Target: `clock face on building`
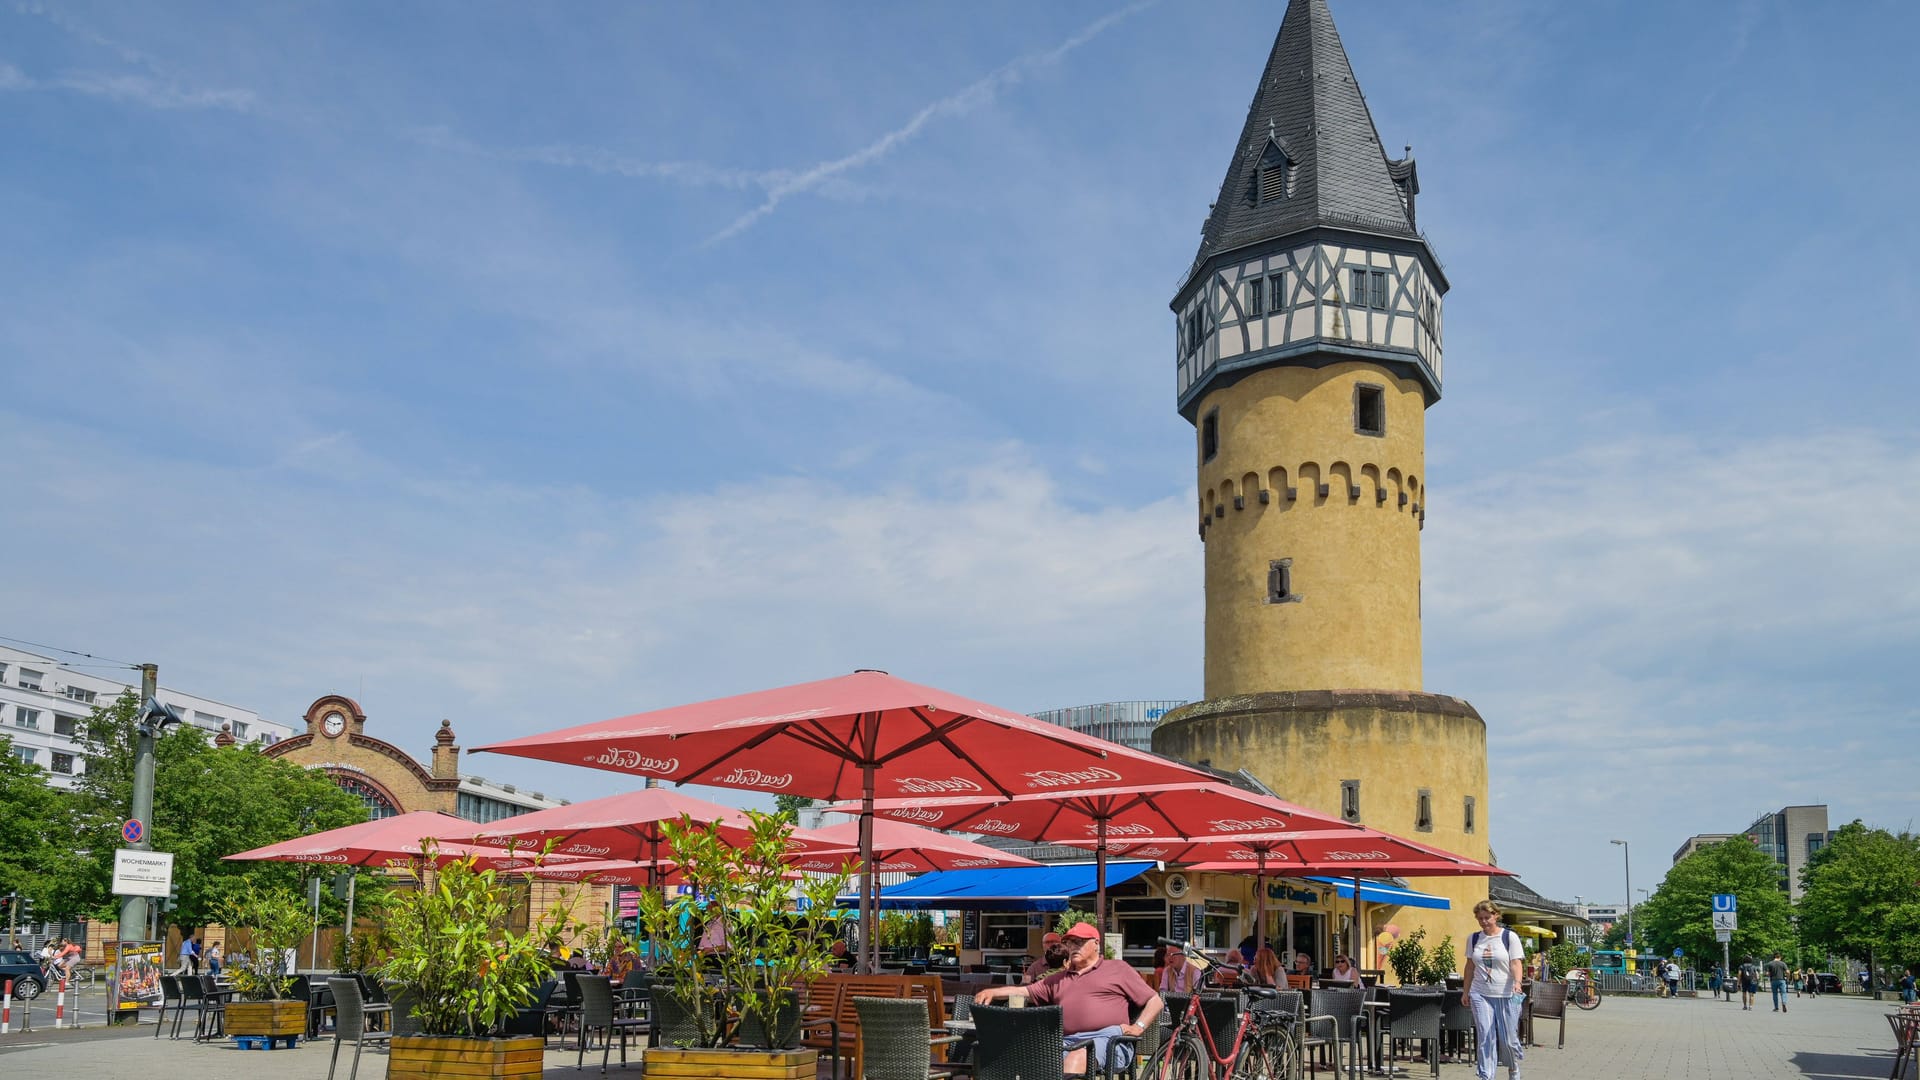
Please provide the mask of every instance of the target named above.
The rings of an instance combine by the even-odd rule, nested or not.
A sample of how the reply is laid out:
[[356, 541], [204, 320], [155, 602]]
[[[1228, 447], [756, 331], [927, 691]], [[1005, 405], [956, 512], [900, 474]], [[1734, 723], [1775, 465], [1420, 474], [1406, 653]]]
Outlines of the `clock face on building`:
[[336, 738], [343, 733], [345, 726], [345, 717], [343, 713], [336, 711], [327, 713], [322, 721], [322, 730], [326, 736]]

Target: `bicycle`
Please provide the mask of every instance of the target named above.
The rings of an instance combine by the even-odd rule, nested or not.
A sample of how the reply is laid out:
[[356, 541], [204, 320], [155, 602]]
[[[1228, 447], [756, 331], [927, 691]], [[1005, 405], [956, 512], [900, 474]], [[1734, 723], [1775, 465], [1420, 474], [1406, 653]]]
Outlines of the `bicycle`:
[[1592, 1010], [1599, 1006], [1601, 998], [1601, 991], [1595, 980], [1589, 977], [1587, 970], [1575, 968], [1569, 971], [1566, 979], [1568, 987], [1568, 1000], [1582, 1010]]
[[61, 966], [56, 959], [50, 959], [41, 965], [42, 986], [58, 990], [64, 977], [67, 990], [76, 991], [91, 989], [96, 976], [95, 969], [85, 964], [76, 963], [63, 974]]
[[[1157, 944], [1180, 947], [1190, 962], [1201, 969], [1184, 1014], [1175, 1018], [1163, 1041], [1148, 1060], [1145, 1075], [1150, 1080], [1294, 1080], [1299, 1071], [1299, 1046], [1293, 1036], [1294, 1016], [1279, 1011], [1250, 1008], [1241, 1010], [1229, 1047], [1223, 1052], [1202, 1008], [1204, 991], [1213, 985], [1216, 966], [1195, 944], [1159, 937]], [[1278, 991], [1252, 986], [1245, 991], [1256, 1001], [1276, 999]]]

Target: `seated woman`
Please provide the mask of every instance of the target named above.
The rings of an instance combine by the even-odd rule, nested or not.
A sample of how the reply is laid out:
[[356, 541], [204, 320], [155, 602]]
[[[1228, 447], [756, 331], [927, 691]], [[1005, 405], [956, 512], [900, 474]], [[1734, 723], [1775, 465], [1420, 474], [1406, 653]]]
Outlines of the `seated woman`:
[[1322, 979], [1322, 983], [1340, 983], [1352, 986], [1358, 986], [1362, 983], [1359, 970], [1353, 966], [1345, 955], [1336, 955], [1330, 973]]
[[1255, 984], [1264, 987], [1277, 987], [1282, 985], [1280, 961], [1276, 952], [1270, 947], [1263, 947], [1256, 952], [1251, 971], [1251, 976]]

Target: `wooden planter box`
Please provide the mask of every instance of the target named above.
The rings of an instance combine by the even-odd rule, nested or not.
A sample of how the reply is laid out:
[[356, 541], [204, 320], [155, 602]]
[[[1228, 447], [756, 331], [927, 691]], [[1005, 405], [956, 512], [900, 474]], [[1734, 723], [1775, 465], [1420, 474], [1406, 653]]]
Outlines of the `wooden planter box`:
[[429, 1036], [396, 1036], [391, 1040], [387, 1074], [390, 1080], [424, 1080], [439, 1077], [539, 1078], [543, 1072], [544, 1040], [539, 1036], [487, 1039]]
[[702, 1049], [655, 1047], [644, 1052], [645, 1076], [650, 1080], [666, 1077], [708, 1080], [814, 1080], [817, 1074], [818, 1051], [812, 1049], [775, 1051], [735, 1048]]
[[308, 1003], [300, 1000], [275, 1000], [271, 1001], [236, 1001], [228, 1003], [225, 1008], [225, 1027], [228, 1034], [234, 1036], [305, 1036], [307, 1029]]

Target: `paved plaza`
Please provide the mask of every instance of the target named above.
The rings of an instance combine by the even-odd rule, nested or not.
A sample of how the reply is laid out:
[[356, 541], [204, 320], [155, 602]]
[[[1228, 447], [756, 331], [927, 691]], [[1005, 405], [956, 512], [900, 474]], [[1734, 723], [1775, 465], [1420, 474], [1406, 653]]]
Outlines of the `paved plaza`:
[[[1555, 1049], [1551, 1023], [1540, 1031], [1547, 1044], [1529, 1050], [1523, 1074], [1528, 1080], [1621, 1080], [1625, 1078], [1685, 1078], [1689, 1080], [1768, 1080], [1772, 1078], [1885, 1079], [1891, 1064], [1891, 1032], [1884, 1018], [1890, 1004], [1852, 997], [1794, 998], [1786, 1015], [1707, 1000], [1607, 999], [1596, 1012], [1575, 1012], [1568, 1020], [1566, 1049]], [[0, 1039], [0, 1076], [26, 1078], [86, 1077], [90, 1080], [153, 1080], [159, 1076], [199, 1080], [319, 1080], [327, 1075], [330, 1039], [292, 1050], [244, 1051], [229, 1046], [154, 1039], [150, 1024], [133, 1031], [98, 1027], [61, 1031], [16, 1032]], [[586, 1073], [574, 1073], [575, 1053], [551, 1049], [546, 1057], [548, 1077], [590, 1075], [598, 1070], [598, 1052], [589, 1054]], [[371, 1049], [362, 1058], [360, 1076], [375, 1080], [385, 1075], [385, 1054]], [[1440, 1067], [1443, 1080], [1473, 1080], [1471, 1064], [1447, 1062]], [[345, 1080], [350, 1047], [344, 1053], [339, 1078]], [[624, 1072], [638, 1076], [641, 1068], [634, 1062]]]

